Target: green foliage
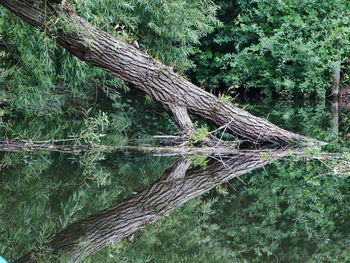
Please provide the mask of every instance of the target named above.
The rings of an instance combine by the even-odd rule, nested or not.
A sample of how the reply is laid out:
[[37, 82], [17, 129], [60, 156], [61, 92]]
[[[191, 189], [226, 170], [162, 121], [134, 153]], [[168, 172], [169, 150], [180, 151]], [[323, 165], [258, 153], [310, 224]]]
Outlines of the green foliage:
[[[333, 140], [334, 136], [332, 133], [332, 126], [331, 119], [332, 115], [331, 110], [327, 104], [323, 103], [309, 103], [295, 102], [288, 100], [282, 100], [278, 101], [274, 100], [265, 100], [264, 102], [258, 103], [252, 103], [246, 106], [247, 110], [254, 115], [260, 117], [267, 119], [273, 123], [287, 130], [308, 136], [309, 137], [328, 142]], [[345, 123], [340, 125], [342, 127], [346, 127]]]
[[219, 100], [226, 103], [233, 105], [234, 105], [234, 102], [235, 98], [234, 98], [228, 94], [231, 93], [232, 89], [228, 89], [228, 92], [226, 93], [220, 93], [218, 96]]
[[196, 145], [194, 144], [199, 143], [204, 142], [208, 140], [209, 132], [209, 130], [207, 126], [203, 126], [198, 128], [197, 128], [193, 131], [187, 134], [187, 136], [188, 140], [191, 145]]
[[[214, 33], [203, 40], [203, 45], [198, 49], [193, 59], [197, 66], [191, 74], [195, 82], [213, 89], [218, 87], [225, 88], [238, 88], [261, 90], [265, 95], [270, 96], [274, 94], [287, 98], [302, 95], [307, 98], [313, 95], [323, 99], [326, 92], [332, 88], [332, 77], [337, 59], [342, 59], [345, 63], [350, 47], [346, 37], [349, 33], [349, 9], [348, 2], [343, 0], [310, 1], [302, 0], [282, 0], [277, 4], [273, 1], [264, 0], [242, 1], [216, 1], [216, 2], [221, 6], [219, 17], [225, 26], [218, 27]], [[347, 72], [343, 72], [345, 80]]]
[[70, 1], [73, 8], [82, 16], [95, 25], [106, 31], [122, 38], [131, 43], [137, 41], [141, 49], [166, 64], [179, 70], [189, 67], [191, 63], [187, 56], [193, 52], [193, 44], [199, 44], [199, 39], [212, 30], [214, 26], [219, 24], [215, 16], [217, 7], [209, 0], [195, 0], [191, 1], [177, 0], [138, 0], [104, 1], [99, 0], [79, 1]]
[[90, 110], [88, 110], [88, 111], [84, 113], [85, 117], [84, 119], [84, 123], [86, 128], [81, 131], [79, 138], [83, 140], [85, 144], [91, 145], [92, 146], [96, 146], [100, 144], [101, 142], [101, 138], [105, 136], [104, 131], [108, 128], [109, 124], [109, 121], [106, 113], [100, 112], [99, 112], [98, 116], [94, 117], [90, 117], [89, 114]]
[[145, 98], [145, 103], [147, 104], [151, 104], [152, 100], [152, 98], [148, 95], [146, 95]]
[[[120, 88], [124, 91], [128, 89], [125, 83], [106, 72], [96, 67], [92, 67], [74, 57], [60, 47], [44, 33], [27, 24], [7, 10], [1, 7], [0, 12], [0, 89], [1, 131], [7, 138], [24, 137], [28, 135], [10, 130], [11, 122], [16, 122], [17, 116], [22, 116], [26, 119], [40, 120], [36, 125], [40, 122], [38, 129], [42, 130], [48, 119], [52, 120], [62, 118], [60, 125], [64, 126], [65, 121], [70, 123], [72, 118], [81, 123], [72, 130], [77, 134], [96, 143], [101, 137], [92, 138], [94, 131], [85, 128], [81, 122], [84, 118], [84, 113], [89, 109], [96, 113], [107, 98], [112, 100], [113, 107], [105, 107], [102, 111], [107, 113], [111, 127], [105, 131], [111, 135], [102, 139], [104, 143], [115, 144], [125, 140], [125, 134], [131, 137], [139, 137], [144, 134], [149, 126], [154, 125], [155, 116], [147, 116], [148, 120], [142, 119], [142, 123], [138, 123], [141, 119], [131, 100], [125, 101], [115, 89]], [[216, 6], [209, 0], [183, 1], [185, 0], [145, 1], [134, 0], [126, 1], [108, 1], [90, 0], [88, 1], [69, 1], [69, 6], [94, 25], [129, 42], [137, 41], [142, 49], [152, 56], [179, 70], [189, 67], [191, 63], [187, 56], [193, 51], [193, 45], [198, 44], [200, 38], [212, 30], [218, 23], [215, 17]], [[54, 31], [59, 29], [69, 32], [75, 32], [74, 24], [66, 23], [67, 18], [63, 15], [54, 16], [46, 22], [46, 30]], [[27, 134], [34, 134], [36, 138], [41, 139], [30, 126], [24, 130], [32, 130]], [[166, 129], [171, 126], [165, 124]], [[81, 130], [77, 130], [80, 124]], [[146, 101], [150, 103], [149, 97]]]
[[[121, 86], [125, 85], [100, 69], [89, 66], [75, 58], [60, 48], [43, 33], [26, 24], [6, 10], [1, 7], [0, 12], [0, 26], [1, 30], [0, 39], [0, 53], [3, 57], [0, 67], [5, 70], [0, 76], [0, 84], [3, 88], [3, 94], [13, 106], [18, 106], [25, 110], [30, 109], [34, 110], [41, 109], [47, 111], [60, 110], [60, 101], [68, 95], [77, 102], [87, 104], [93, 100], [96, 92], [96, 86]], [[133, 40], [137, 39], [142, 49], [169, 65], [184, 68], [190, 64], [187, 55], [192, 52], [192, 44], [199, 44], [199, 38], [209, 32], [217, 22], [215, 16], [216, 7], [210, 0], [198, 0], [189, 2], [181, 0], [171, 1], [106, 1], [90, 0], [88, 1], [70, 1], [71, 7], [76, 9], [79, 13], [94, 25], [119, 36], [125, 34]], [[64, 17], [53, 17], [47, 24], [48, 28], [67, 24]], [[16, 98], [22, 98], [19, 102]]]
[[0, 28], [4, 31], [0, 36], [1, 45], [0, 50], [4, 55], [0, 67], [4, 69], [0, 77], [0, 97], [4, 98], [5, 106], [11, 106], [9, 109], [43, 115], [66, 112], [70, 114], [76, 114], [82, 108], [88, 109], [94, 105], [96, 98], [97, 87], [114, 86], [122, 86], [123, 84], [98, 68], [92, 67], [72, 56], [57, 46], [54, 41], [48, 38], [45, 33], [37, 30], [23, 22], [18, 18], [3, 9], [0, 9], [3, 20], [0, 20]]

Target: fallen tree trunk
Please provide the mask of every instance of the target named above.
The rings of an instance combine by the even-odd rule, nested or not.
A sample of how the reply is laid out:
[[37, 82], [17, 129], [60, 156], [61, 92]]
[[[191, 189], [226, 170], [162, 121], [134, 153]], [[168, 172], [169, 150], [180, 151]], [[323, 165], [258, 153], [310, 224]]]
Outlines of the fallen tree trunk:
[[[63, 5], [57, 0], [0, 0], [0, 4], [7, 8], [30, 24], [47, 32], [56, 40], [58, 44], [80, 59], [107, 71], [146, 93], [162, 104], [167, 110], [173, 114], [177, 123], [184, 133], [191, 133], [194, 129], [189, 113], [199, 117], [217, 126], [225, 126], [227, 132], [256, 143], [277, 143], [302, 142], [310, 140], [303, 136], [282, 129], [263, 119], [256, 117], [241, 109], [237, 108], [196, 86], [176, 73], [170, 68], [157, 61], [131, 45], [93, 26]], [[58, 28], [53, 29], [49, 25], [53, 18]]]

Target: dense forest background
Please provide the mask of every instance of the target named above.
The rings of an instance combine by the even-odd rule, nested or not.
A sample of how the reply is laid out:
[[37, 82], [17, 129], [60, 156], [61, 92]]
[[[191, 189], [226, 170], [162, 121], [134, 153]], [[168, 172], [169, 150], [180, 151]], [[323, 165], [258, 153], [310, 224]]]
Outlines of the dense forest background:
[[[330, 151], [349, 151], [350, 118], [348, 113], [340, 112], [340, 124], [337, 131], [332, 131], [330, 104], [325, 103], [333, 88], [334, 74], [341, 68], [341, 83], [346, 86], [350, 77], [348, 56], [349, 52], [350, 4], [345, 0], [190, 0], [88, 0], [82, 1], [72, 0], [67, 3], [69, 7], [94, 25], [134, 45], [169, 66], [199, 86], [234, 104], [238, 104], [258, 116], [265, 117], [283, 128], [332, 143], [326, 147]], [[254, 173], [249, 173], [177, 208], [171, 215], [148, 227], [133, 238], [123, 240], [87, 259], [86, 262], [346, 262], [350, 261], [349, 196], [349, 177], [342, 174], [342, 168], [348, 173], [346, 162], [337, 173], [333, 169], [337, 164], [333, 160], [299, 159], [292, 155]], [[76, 144], [103, 145], [122, 145], [149, 142], [154, 134], [176, 134], [179, 128], [159, 104], [127, 84], [96, 67], [92, 67], [69, 54], [44, 33], [27, 24], [4, 8], [0, 6], [0, 140], [38, 141], [73, 138]], [[96, 151], [76, 155], [42, 152], [36, 154], [23, 152], [1, 153], [0, 230], [0, 254], [13, 261], [32, 249], [43, 249], [50, 236], [75, 221], [84, 218], [128, 197], [150, 185], [174, 163], [176, 158], [161, 158], [130, 154], [126, 155]], [[49, 20], [49, 26], [55, 27], [59, 21]]]

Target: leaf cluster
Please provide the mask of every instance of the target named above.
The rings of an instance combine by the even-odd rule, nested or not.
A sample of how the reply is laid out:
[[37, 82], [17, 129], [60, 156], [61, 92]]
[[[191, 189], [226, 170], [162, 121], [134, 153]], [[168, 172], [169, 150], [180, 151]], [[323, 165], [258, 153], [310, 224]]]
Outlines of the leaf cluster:
[[277, 95], [286, 98], [292, 98], [298, 96], [324, 98], [325, 94], [331, 90], [333, 82], [332, 78], [337, 66], [337, 60], [341, 60], [344, 81], [348, 80], [347, 58], [350, 46], [346, 36], [349, 34], [349, 9], [348, 2], [343, 0], [310, 1], [306, 0], [284, 0], [276, 2], [264, 0], [242, 1], [221, 1], [216, 1], [221, 7], [219, 17], [224, 25], [216, 28], [215, 32], [202, 40], [202, 46], [197, 49], [193, 59], [197, 67], [190, 72], [193, 79], [198, 83], [211, 89], [224, 88], [251, 90], [255, 92], [261, 92], [266, 96]]

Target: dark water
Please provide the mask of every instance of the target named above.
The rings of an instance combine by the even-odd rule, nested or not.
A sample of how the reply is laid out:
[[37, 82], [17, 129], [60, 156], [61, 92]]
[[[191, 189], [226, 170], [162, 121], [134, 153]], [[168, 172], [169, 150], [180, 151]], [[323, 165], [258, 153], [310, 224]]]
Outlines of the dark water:
[[0, 254], [13, 262], [72, 262], [80, 260], [84, 262], [350, 262], [350, 216], [349, 141], [349, 111], [340, 107], [335, 111], [335, 105], [292, 105], [287, 102], [271, 102], [246, 107], [253, 113], [293, 131], [331, 143], [323, 149], [313, 149], [257, 151], [237, 151], [227, 155], [215, 156], [165, 157], [136, 153], [104, 152], [88, 152], [77, 155], [44, 151], [32, 153], [1, 153], [0, 200]]

